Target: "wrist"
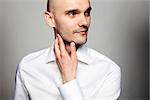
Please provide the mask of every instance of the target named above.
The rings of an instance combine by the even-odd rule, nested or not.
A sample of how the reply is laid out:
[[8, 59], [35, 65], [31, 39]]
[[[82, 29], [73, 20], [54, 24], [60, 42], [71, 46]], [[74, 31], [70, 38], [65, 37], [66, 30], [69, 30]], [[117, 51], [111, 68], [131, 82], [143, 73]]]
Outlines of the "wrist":
[[63, 84], [64, 84], [77, 78], [74, 77], [71, 77], [67, 78], [63, 77], [65, 78], [62, 78]]

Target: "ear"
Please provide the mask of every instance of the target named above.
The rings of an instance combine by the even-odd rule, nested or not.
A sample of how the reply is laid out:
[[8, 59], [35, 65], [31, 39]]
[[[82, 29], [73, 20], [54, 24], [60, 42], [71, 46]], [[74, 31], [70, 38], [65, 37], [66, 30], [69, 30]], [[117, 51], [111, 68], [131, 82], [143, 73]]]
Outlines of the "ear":
[[47, 24], [51, 27], [55, 27], [55, 23], [53, 14], [51, 12], [45, 11], [44, 13], [44, 17]]

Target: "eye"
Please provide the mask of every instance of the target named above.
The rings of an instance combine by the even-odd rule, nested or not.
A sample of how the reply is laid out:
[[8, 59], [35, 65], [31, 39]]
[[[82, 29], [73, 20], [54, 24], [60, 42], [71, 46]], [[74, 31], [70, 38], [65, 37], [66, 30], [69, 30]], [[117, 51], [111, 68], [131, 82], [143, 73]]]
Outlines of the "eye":
[[92, 11], [87, 11], [83, 14], [86, 14], [84, 15], [88, 17], [89, 15], [90, 17], [90, 12]]
[[76, 15], [77, 13], [73, 11], [72, 12], [68, 12], [68, 15], [72, 17]]
[[86, 16], [90, 16], [90, 13], [86, 12], [85, 15]]
[[69, 10], [65, 12], [67, 16], [71, 17], [75, 17], [76, 15], [80, 13], [77, 9], [72, 9], [70, 10]]
[[90, 7], [85, 11], [84, 15], [88, 17], [88, 15], [89, 17], [92, 9], [91, 7]]

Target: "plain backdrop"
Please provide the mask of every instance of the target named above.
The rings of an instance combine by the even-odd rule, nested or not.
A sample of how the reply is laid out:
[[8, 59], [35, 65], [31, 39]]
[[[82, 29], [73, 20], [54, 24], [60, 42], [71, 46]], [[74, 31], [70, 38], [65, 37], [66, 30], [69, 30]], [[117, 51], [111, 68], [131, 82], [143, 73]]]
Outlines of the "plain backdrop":
[[[89, 32], [88, 41], [87, 45], [92, 48], [107, 56], [117, 63], [120, 66], [122, 74], [121, 88], [122, 90], [121, 95], [119, 100], [148, 100], [149, 94], [149, 50], [149, 25], [148, 4], [148, 0], [92, 0], [92, 22], [91, 27]], [[28, 54], [42, 49], [51, 46], [53, 39], [53, 33], [52, 29], [48, 27], [44, 20], [43, 16], [43, 12], [46, 8], [46, 0], [4, 0], [0, 2], [0, 94], [1, 100], [12, 100], [14, 92], [15, 86], [15, 74], [16, 68], [18, 64], [23, 57]]]

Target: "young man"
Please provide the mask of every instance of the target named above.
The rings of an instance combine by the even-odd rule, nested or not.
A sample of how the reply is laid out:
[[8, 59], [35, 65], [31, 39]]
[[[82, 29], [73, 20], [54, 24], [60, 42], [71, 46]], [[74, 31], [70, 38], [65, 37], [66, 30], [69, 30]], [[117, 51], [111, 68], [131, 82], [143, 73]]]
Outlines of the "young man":
[[15, 100], [115, 100], [119, 98], [120, 92], [120, 79], [121, 75], [120, 72], [120, 68], [112, 61], [108, 58], [97, 52], [96, 51], [85, 46], [87, 40], [88, 30], [90, 25], [91, 19], [90, 13], [91, 9], [90, 0], [48, 0], [47, 10], [44, 14], [47, 24], [54, 29], [54, 33], [55, 37], [54, 43], [51, 48], [45, 49], [35, 53], [33, 53], [25, 57], [21, 62], [17, 70], [16, 79], [16, 85]]

